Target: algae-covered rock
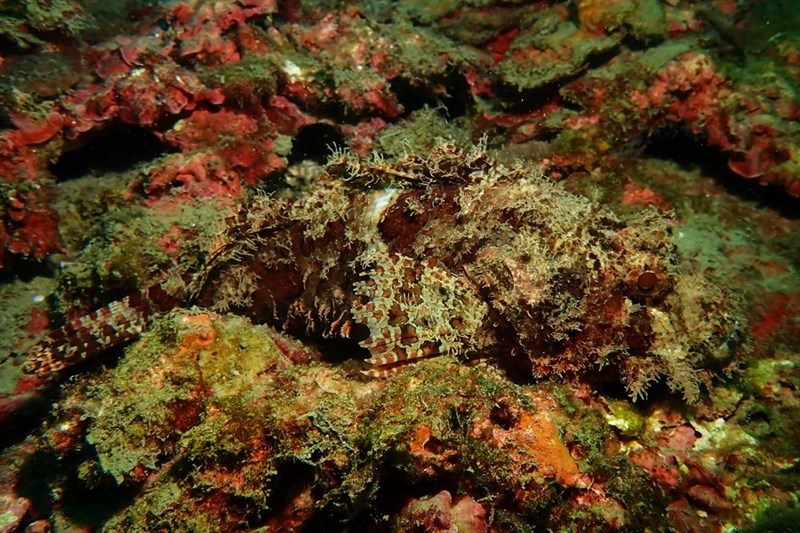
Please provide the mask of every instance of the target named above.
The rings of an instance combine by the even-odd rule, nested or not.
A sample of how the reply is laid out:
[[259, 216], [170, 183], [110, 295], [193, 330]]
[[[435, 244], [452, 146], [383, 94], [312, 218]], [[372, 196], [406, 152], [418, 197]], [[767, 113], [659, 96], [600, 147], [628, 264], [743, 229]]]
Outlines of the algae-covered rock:
[[505, 83], [520, 90], [539, 89], [574, 75], [586, 68], [588, 62], [592, 57], [611, 51], [619, 42], [619, 36], [588, 33], [569, 21], [563, 11], [556, 9], [549, 13], [545, 13], [532, 24], [524, 29], [511, 44], [503, 60], [498, 66], [499, 77]]
[[231, 424], [220, 424], [219, 419], [244, 423], [242, 418], [227, 414], [226, 410], [245, 403], [254, 385], [277, 367], [289, 366], [291, 362], [276, 342], [291, 343], [288, 339], [280, 340], [275, 333], [262, 327], [251, 327], [244, 319], [215, 320], [211, 315], [182, 313], [165, 318], [140, 342], [130, 348], [127, 356], [106, 378], [86, 389], [87, 405], [85, 416], [92, 420], [87, 429], [87, 441], [95, 447], [102, 471], [112, 475], [120, 485], [132, 480], [139, 481], [163, 466], [166, 457], [197, 448], [198, 435], [215, 444], [208, 453], [226, 454], [226, 442], [236, 451], [243, 445], [228, 439]]
[[[128, 488], [131, 498], [121, 502], [123, 509], [104, 525], [106, 531], [146, 531], [161, 528], [178, 531], [209, 531], [290, 523], [305, 527], [324, 520], [339, 527], [389, 528], [405, 503], [386, 497], [399, 485], [425, 499], [424, 486], [460, 494], [449, 500], [442, 492], [431, 502], [409, 505], [406, 517], [442, 513], [481, 532], [487, 513], [499, 512], [534, 521], [543, 509], [565, 499], [564, 489], [586, 490], [592, 482], [574, 455], [586, 439], [579, 429], [587, 412], [577, 418], [566, 415], [548, 388], [524, 387], [512, 383], [487, 366], [467, 367], [448, 357], [422, 362], [382, 381], [366, 381], [357, 373], [316, 361], [317, 355], [266, 327], [249, 325], [246, 319], [180, 311], [164, 318], [125, 354], [118, 366], [90, 379], [88, 385], [71, 388], [60, 409], [64, 421], [51, 432], [51, 443], [63, 442], [68, 420], [82, 420], [71, 432], [74, 439], [82, 432], [90, 445], [84, 461], [96, 462], [99, 473]], [[605, 445], [610, 433], [592, 436], [594, 460], [611, 452]], [[91, 487], [103, 482], [83, 474], [81, 481]]]

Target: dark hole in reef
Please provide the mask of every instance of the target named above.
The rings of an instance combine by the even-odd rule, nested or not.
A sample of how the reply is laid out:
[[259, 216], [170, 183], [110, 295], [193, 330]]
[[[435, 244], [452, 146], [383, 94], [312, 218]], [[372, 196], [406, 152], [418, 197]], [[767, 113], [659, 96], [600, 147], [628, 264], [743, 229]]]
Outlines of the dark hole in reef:
[[38, 512], [48, 514], [52, 509], [52, 496], [50, 489], [49, 482], [52, 478], [53, 474], [59, 470], [59, 459], [55, 453], [38, 450], [25, 459], [19, 470], [19, 481], [14, 488], [17, 496], [28, 498], [33, 504]]
[[618, 376], [612, 376], [611, 378], [607, 378], [604, 372], [598, 383], [593, 383], [593, 388], [605, 397], [607, 397], [619, 400], [631, 400], [629, 392], [621, 381], [618, 380]]
[[645, 142], [644, 156], [673, 161], [684, 167], [695, 167], [699, 165], [704, 174], [719, 175], [721, 169], [728, 170], [725, 156], [717, 149], [708, 145], [701, 139], [681, 127], [665, 127], [650, 133]]
[[[560, 90], [567, 82], [557, 81], [532, 89], [520, 89], [512, 85], [504, 83], [497, 83], [493, 88], [498, 98], [503, 101], [503, 110], [511, 114], [518, 113], [527, 113], [541, 108], [551, 102], [556, 102], [569, 108], [571, 104], [560, 96]], [[580, 106], [573, 106], [577, 109], [581, 109]]]
[[332, 362], [341, 362], [351, 359], [367, 359], [372, 356], [369, 351], [359, 345], [356, 341], [342, 338], [315, 338], [313, 340], [321, 353], [324, 360]]
[[657, 159], [672, 160], [686, 169], [697, 168], [703, 175], [714, 177], [719, 185], [728, 193], [749, 202], [757, 203], [761, 207], [775, 210], [782, 216], [793, 220], [797, 219], [800, 212], [800, 200], [789, 196], [783, 188], [774, 184], [762, 185], [757, 178], [750, 179], [739, 176], [728, 168], [728, 154], [709, 144], [690, 132], [681, 127], [666, 127], [653, 132], [643, 141], [645, 146], [641, 156]]
[[464, 116], [472, 102], [468, 84], [464, 76], [454, 70], [446, 73], [445, 78], [430, 80], [423, 87], [404, 78], [397, 78], [391, 82], [391, 87], [403, 107], [405, 113], [408, 114], [427, 106], [433, 108], [444, 108], [446, 118], [452, 119]]
[[790, 196], [783, 187], [773, 184], [762, 185], [757, 178], [749, 179], [735, 174], [726, 168], [723, 174], [718, 174], [722, 177], [718, 182], [727, 192], [748, 202], [756, 203], [759, 207], [777, 212], [780, 216], [790, 220], [798, 220], [800, 216], [800, 199]]
[[466, 478], [458, 467], [446, 470], [444, 464], [436, 464], [443, 469], [431, 477], [414, 477], [402, 465], [408, 464], [409, 460], [405, 455], [405, 451], [394, 450], [387, 453], [388, 457], [379, 474], [379, 486], [374, 497], [375, 506], [371, 512], [358, 514], [353, 521], [353, 531], [386, 531], [385, 522], [381, 525], [380, 516], [397, 516], [409, 502], [408, 495], [434, 495], [443, 490], [447, 490], [453, 495], [458, 493], [454, 487], [459, 486], [459, 482]]
[[0, 451], [4, 450], [11, 445], [16, 444], [24, 440], [32, 431], [40, 426], [42, 420], [46, 415], [50, 407], [48, 400], [42, 396], [32, 395], [29, 399], [22, 401], [7, 413], [0, 425]]
[[64, 152], [58, 160], [52, 165], [51, 170], [59, 182], [91, 175], [99, 176], [107, 172], [122, 172], [130, 169], [140, 163], [153, 160], [166, 152], [165, 147], [157, 137], [149, 131], [141, 127], [123, 124], [117, 124], [89, 136], [85, 140], [81, 138], [82, 144], [71, 150]]
[[39, 276], [50, 277], [55, 277], [58, 270], [58, 263], [51, 258], [60, 256], [56, 255], [51, 255], [43, 261], [16, 255], [7, 255], [4, 259], [4, 269], [0, 274], [0, 285], [6, 284], [16, 280], [20, 280], [28, 282]]
[[289, 156], [289, 164], [294, 164], [306, 160], [310, 160], [321, 164], [325, 163], [333, 148], [342, 147], [346, 144], [344, 138], [337, 128], [328, 124], [320, 123], [316, 123], [304, 127], [299, 130], [293, 139], [291, 152]]
[[[315, 475], [315, 467], [310, 463], [321, 458], [303, 458], [287, 455], [276, 460], [276, 473], [272, 483], [275, 487], [280, 487], [280, 490], [270, 491], [268, 508], [276, 514], [291, 508], [293, 500], [307, 489], [314, 485]], [[251, 528], [263, 525], [263, 523], [250, 523]], [[254, 521], [258, 518], [254, 516], [250, 518]], [[264, 519], [268, 517], [264, 516], [259, 518]]]
[[500, 401], [493, 406], [490, 412], [489, 419], [490, 417], [491, 422], [499, 426], [504, 430], [508, 430], [515, 426], [519, 418], [518, 412], [504, 401]]
[[[64, 499], [62, 511], [71, 523], [86, 525], [88, 530], [96, 530], [115, 515], [132, 504], [137, 494], [133, 487], [120, 488], [113, 485], [113, 479], [109, 483], [92, 490], [81, 490], [77, 484], [65, 489], [65, 492], [71, 492], [70, 496]], [[77, 479], [77, 473], [71, 476]]]
[[493, 88], [497, 98], [503, 101], [503, 109], [510, 114], [525, 113], [540, 109], [551, 102], [556, 103], [562, 108], [579, 111], [585, 110], [583, 106], [561, 96], [561, 90], [573, 81], [582, 77], [585, 71], [589, 71], [607, 64], [618, 55], [617, 48], [591, 55], [587, 60], [585, 67], [579, 71], [536, 87], [522, 90], [512, 84], [501, 82], [496, 84]]
[[93, 488], [87, 488], [86, 484], [69, 481], [65, 484], [56, 479], [77, 480], [75, 469], [83, 460], [89, 458], [87, 453], [71, 454], [67, 459], [56, 457], [55, 453], [37, 451], [29, 457], [21, 467], [19, 475], [20, 481], [16, 488], [17, 495], [30, 499], [38, 513], [46, 515], [52, 513], [53, 505], [51, 487], [54, 483], [64, 489], [59, 508], [61, 513], [73, 524], [86, 526], [93, 531], [132, 502], [139, 490], [138, 487], [118, 487], [110, 475], [99, 473], [97, 478], [92, 480]]
[[750, 412], [746, 422], [746, 426], [750, 432], [756, 434], [770, 431], [769, 429], [773, 425], [768, 413], [761, 411]]
[[662, 376], [655, 381], [648, 384], [644, 391], [644, 396], [631, 397], [630, 391], [626, 388], [619, 376], [615, 372], [598, 371], [592, 380], [592, 387], [600, 396], [630, 402], [639, 405], [652, 405], [661, 402], [669, 402], [677, 408], [686, 404], [681, 392], [671, 390], [666, 382], [666, 378]]

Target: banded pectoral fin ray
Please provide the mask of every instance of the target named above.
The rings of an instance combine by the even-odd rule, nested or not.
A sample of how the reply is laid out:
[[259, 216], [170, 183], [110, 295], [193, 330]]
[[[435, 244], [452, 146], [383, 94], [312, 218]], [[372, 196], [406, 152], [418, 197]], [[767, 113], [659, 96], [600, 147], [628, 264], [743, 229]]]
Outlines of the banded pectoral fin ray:
[[373, 368], [361, 372], [371, 377], [385, 377], [413, 361], [419, 359], [436, 356], [442, 354], [440, 342], [431, 340], [421, 342], [417, 335], [405, 335], [401, 333], [398, 337], [391, 337], [392, 333], [387, 331], [383, 333], [388, 337], [369, 338], [360, 343], [371, 352], [371, 357], [365, 361]]
[[176, 306], [178, 301], [160, 286], [154, 286], [144, 291], [113, 302], [88, 314], [79, 317], [50, 332], [42, 339], [27, 350], [23, 370], [28, 373], [44, 375], [59, 371], [93, 357], [111, 348], [137, 338], [150, 323], [154, 313], [167, 310]]
[[355, 298], [352, 311], [354, 320], [369, 327], [370, 336], [360, 343], [373, 355], [366, 362], [373, 367], [363, 372], [368, 375], [382, 377], [414, 360], [449, 353], [461, 353], [471, 349], [470, 340], [483, 323], [487, 308], [463, 279], [438, 266], [435, 261], [416, 261], [408, 257], [391, 254], [383, 254], [371, 259], [372, 267], [366, 270], [364, 279], [355, 284]]

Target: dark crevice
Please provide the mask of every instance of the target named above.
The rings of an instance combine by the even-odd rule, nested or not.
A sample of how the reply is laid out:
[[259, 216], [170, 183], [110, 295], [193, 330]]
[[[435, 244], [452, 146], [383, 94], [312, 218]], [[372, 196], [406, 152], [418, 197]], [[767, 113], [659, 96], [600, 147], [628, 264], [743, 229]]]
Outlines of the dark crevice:
[[321, 164], [325, 163], [334, 148], [341, 148], [345, 146], [345, 140], [343, 136], [337, 128], [331, 125], [323, 123], [317, 123], [302, 127], [293, 138], [291, 154], [289, 156], [289, 164], [295, 164], [305, 160], [310, 160]]
[[398, 78], [392, 81], [391, 86], [393, 92], [403, 106], [404, 114], [409, 114], [425, 107], [438, 108], [444, 108], [446, 118], [452, 119], [464, 116], [472, 103], [468, 82], [463, 75], [452, 69], [442, 80], [427, 80], [426, 86], [420, 86], [405, 78]]
[[[301, 495], [309, 489], [314, 489], [322, 485], [322, 481], [316, 479], [315, 462], [325, 460], [312, 451], [311, 456], [301, 458], [288, 455], [277, 458], [275, 462], [275, 484], [281, 487], [280, 491], [271, 491], [269, 495], [269, 502], [265, 509], [259, 509], [252, 513], [249, 519], [248, 527], [260, 527], [265, 525], [271, 516], [276, 516], [269, 511], [288, 513], [293, 506], [293, 502]], [[309, 419], [313, 425], [315, 419], [311, 415]]]
[[695, 167], [699, 165], [703, 172], [709, 175], [719, 175], [722, 168], [727, 170], [727, 158], [717, 149], [706, 144], [705, 141], [682, 128], [677, 127], [665, 127], [650, 133], [646, 140], [643, 156], [658, 159], [670, 160], [684, 167]]
[[111, 475], [99, 474], [89, 482], [77, 482], [77, 468], [91, 459], [90, 446], [82, 449], [60, 457], [49, 451], [37, 451], [26, 459], [19, 472], [20, 481], [16, 487], [17, 495], [28, 498], [33, 504], [32, 515], [44, 516], [53, 512], [53, 498], [50, 488], [57, 482], [63, 489], [63, 497], [58, 510], [71, 524], [86, 526], [86, 530], [94, 530], [114, 515], [132, 503], [138, 490], [136, 486], [117, 487]]
[[[631, 402], [639, 406], [651, 405], [666, 402], [670, 403], [678, 408], [685, 402], [680, 392], [670, 389], [664, 377], [660, 377], [643, 388], [643, 394], [632, 397], [631, 392], [625, 385], [619, 373], [614, 370], [603, 369], [595, 371], [588, 380], [592, 389], [602, 397], [627, 402]], [[705, 389], [700, 393], [705, 395]]]
[[[607, 64], [619, 54], [618, 46], [611, 49], [590, 55], [583, 67], [572, 73], [558, 78], [534, 88], [521, 89], [510, 83], [501, 82], [494, 85], [494, 90], [497, 97], [503, 104], [503, 111], [512, 114], [527, 113], [541, 108], [550, 102], [557, 102], [561, 105], [566, 105], [569, 109], [573, 109], [573, 104], [561, 97], [561, 89], [567, 86], [572, 82], [581, 78], [588, 72], [598, 69]], [[579, 105], [576, 109], [583, 109]]]
[[435, 495], [443, 490], [447, 490], [452, 494], [458, 494], [459, 479], [463, 479], [464, 473], [457, 469], [451, 472], [446, 472], [446, 465], [437, 465], [443, 470], [430, 477], [426, 476], [414, 477], [402, 468], [393, 465], [401, 465], [408, 461], [404, 451], [396, 449], [387, 453], [387, 461], [382, 467], [378, 476], [380, 483], [373, 496], [374, 506], [369, 512], [356, 514], [352, 522], [355, 531], [385, 531], [385, 525], [381, 528], [380, 516], [398, 517], [405, 506], [409, 503], [409, 495], [415, 498], [421, 498]]
[[648, 136], [642, 156], [646, 158], [662, 159], [672, 161], [688, 169], [697, 168], [703, 175], [715, 177], [720, 186], [724, 188], [727, 193], [749, 202], [756, 202], [759, 206], [771, 209], [788, 219], [797, 219], [800, 205], [800, 199], [791, 197], [781, 186], [772, 184], [762, 185], [757, 178], [750, 179], [739, 176], [728, 167], [729, 155], [682, 128], [676, 126], [657, 130]]
[[361, 346], [355, 341], [342, 338], [314, 338], [312, 340], [322, 355], [323, 360], [334, 363], [338, 363], [353, 359], [368, 359], [371, 355], [369, 351]]
[[560, 90], [568, 82], [560, 80], [555, 82], [538, 87], [534, 89], [520, 89], [508, 84], [497, 84], [494, 88], [495, 93], [502, 104], [502, 111], [509, 114], [520, 113], [527, 113], [539, 109], [552, 102], [561, 102]]
[[[5, 449], [24, 440], [27, 436], [41, 425], [42, 420], [47, 414], [51, 406], [47, 399], [40, 395], [32, 394], [28, 395], [18, 394], [14, 400], [14, 396], [7, 396], [3, 399], [12, 407], [6, 407], [6, 413], [0, 415], [0, 452]], [[0, 362], [6, 363], [6, 357], [1, 357]]]
[[99, 176], [108, 172], [124, 172], [144, 162], [153, 160], [167, 152], [166, 148], [155, 135], [142, 127], [124, 124], [117, 124], [108, 127], [85, 139], [81, 138], [81, 144], [73, 149], [64, 152], [51, 167], [51, 171], [59, 182], [87, 176]]
[[567, 111], [573, 111], [577, 113], [583, 113], [587, 112], [587, 108], [583, 105], [570, 99], [565, 97], [555, 102], [563, 109]]
[[626, 24], [625, 27], [625, 32], [621, 41], [622, 46], [629, 51], [636, 52], [643, 52], [653, 47], [656, 42], [659, 42], [664, 39], [648, 38], [636, 35], [635, 36], [635, 31], [630, 25]]
[[790, 196], [782, 186], [774, 184], [763, 185], [756, 179], [746, 179], [728, 170], [720, 181], [721, 185], [727, 193], [747, 201], [756, 203], [759, 207], [773, 210], [786, 220], [800, 220], [800, 199]]
[[0, 285], [12, 282], [16, 280], [27, 282], [31, 281], [37, 277], [44, 277], [51, 278], [55, 276], [58, 270], [57, 262], [50, 259], [51, 256], [41, 261], [14, 254], [7, 254], [3, 259], [3, 269], [0, 273]]

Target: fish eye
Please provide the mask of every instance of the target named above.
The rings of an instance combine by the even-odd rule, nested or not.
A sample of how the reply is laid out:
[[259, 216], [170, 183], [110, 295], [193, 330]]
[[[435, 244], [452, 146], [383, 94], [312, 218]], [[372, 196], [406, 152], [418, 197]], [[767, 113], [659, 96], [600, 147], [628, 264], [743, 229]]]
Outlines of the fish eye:
[[639, 274], [636, 280], [636, 285], [639, 292], [644, 293], [652, 293], [657, 289], [659, 282], [657, 273], [651, 270], [647, 270]]
[[645, 264], [642, 269], [637, 269], [630, 273], [628, 280], [628, 284], [633, 293], [638, 296], [647, 298], [655, 296], [662, 292], [666, 284], [667, 278], [664, 273]]

